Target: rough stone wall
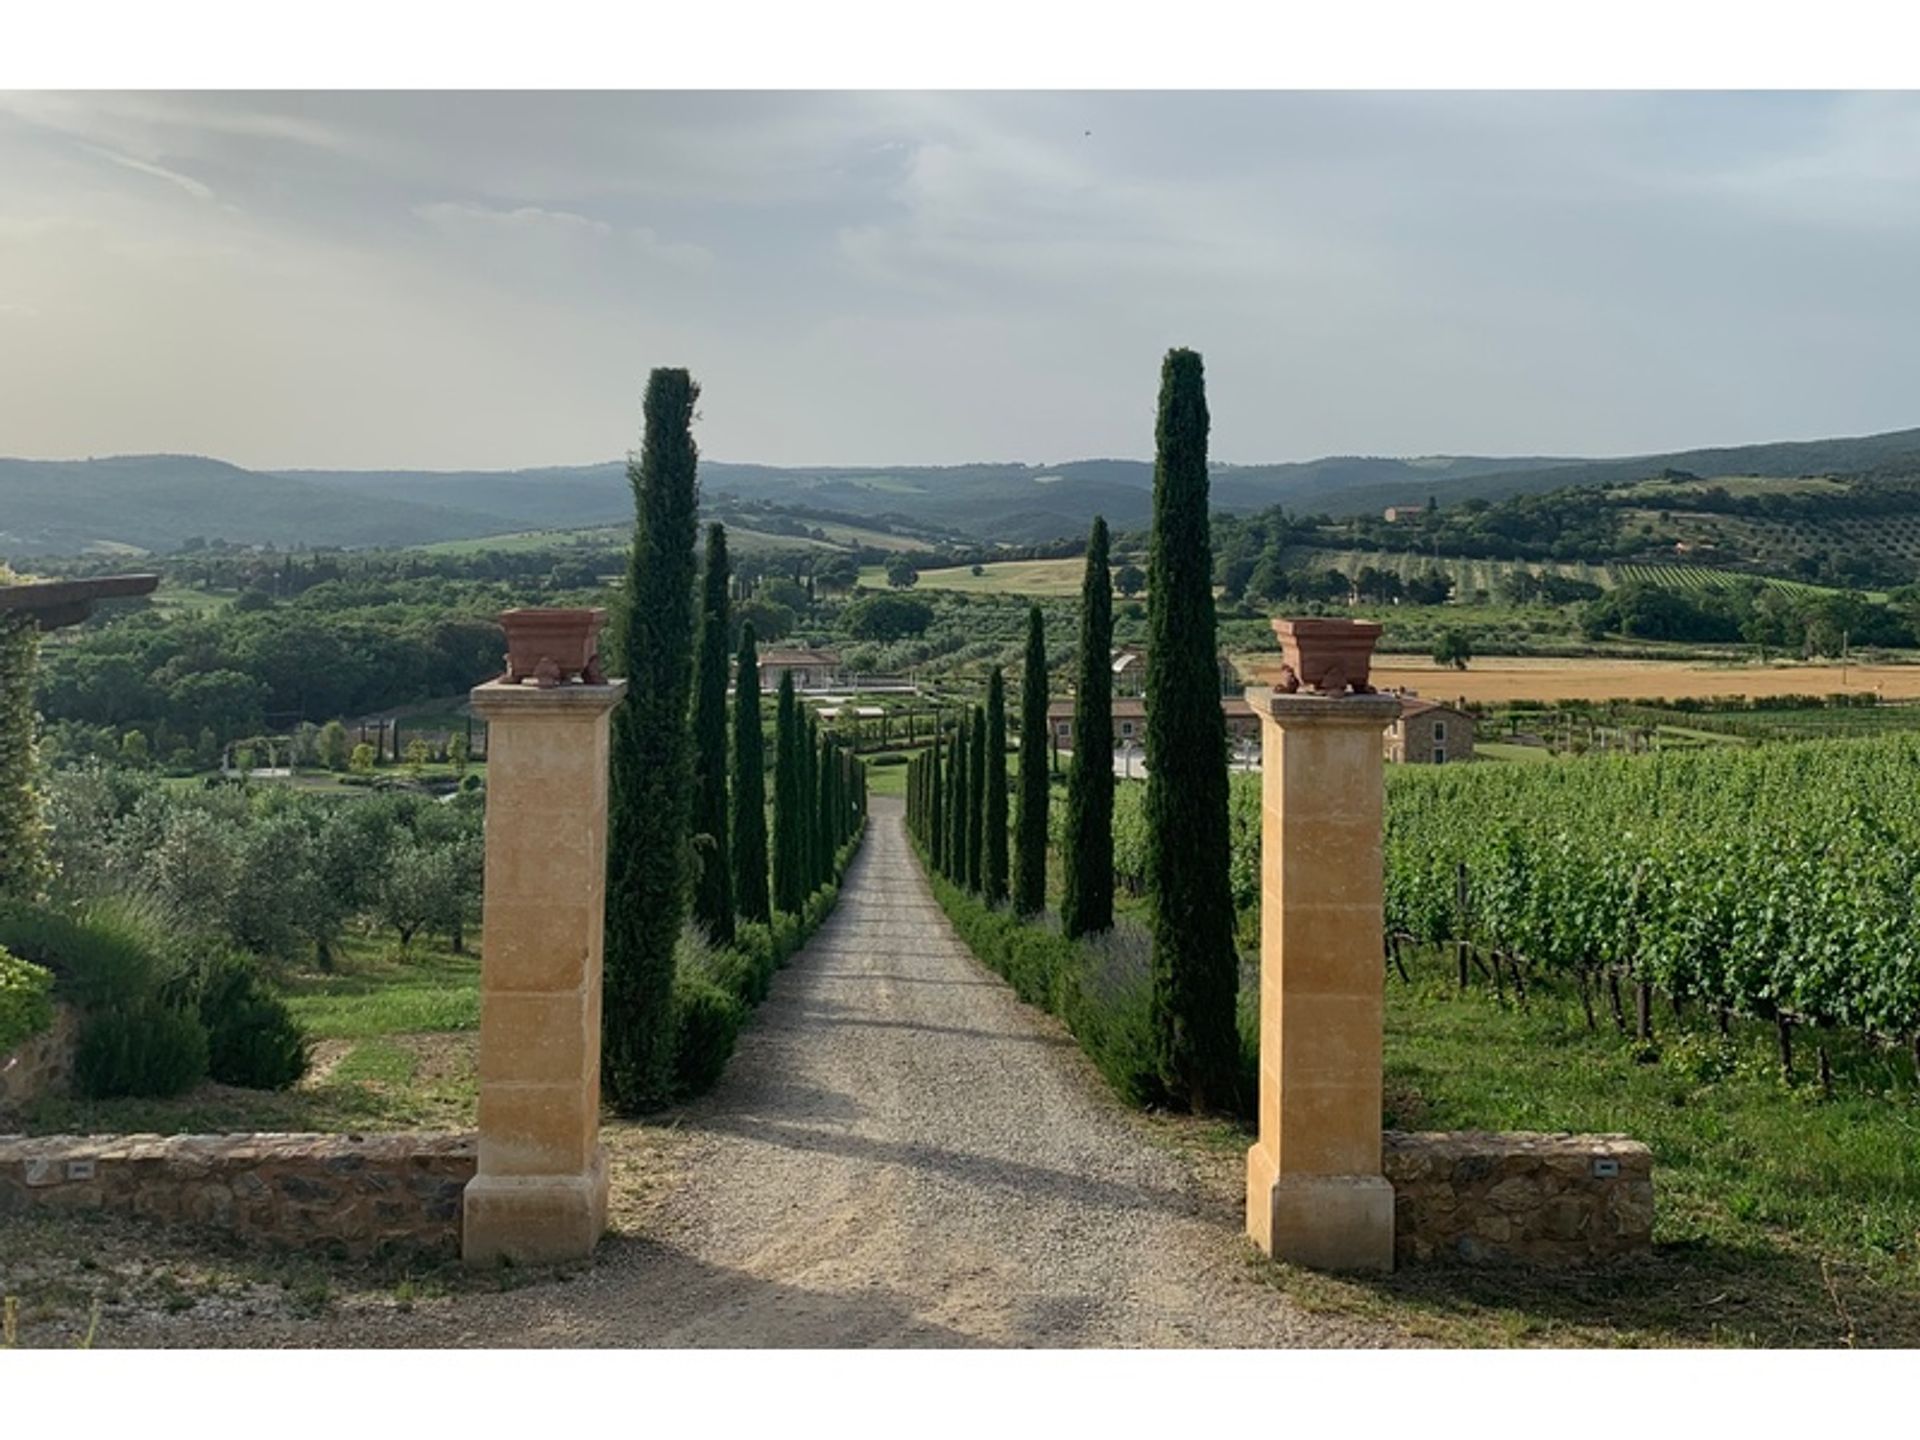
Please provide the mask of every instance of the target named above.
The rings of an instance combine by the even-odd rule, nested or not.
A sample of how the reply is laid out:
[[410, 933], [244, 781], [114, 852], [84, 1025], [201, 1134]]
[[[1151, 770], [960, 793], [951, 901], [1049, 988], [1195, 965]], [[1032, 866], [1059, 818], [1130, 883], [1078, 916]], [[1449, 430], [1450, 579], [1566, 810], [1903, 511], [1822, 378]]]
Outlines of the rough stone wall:
[[245, 1240], [358, 1257], [405, 1251], [458, 1254], [463, 1190], [476, 1169], [476, 1137], [462, 1134], [393, 1134], [368, 1137], [308, 1134], [243, 1134], [212, 1136], [0, 1136], [0, 1216], [32, 1209], [91, 1209], [223, 1229]]
[[79, 1029], [79, 1014], [72, 1006], [56, 1003], [53, 1022], [49, 1029], [25, 1041], [10, 1054], [0, 1056], [0, 1113], [20, 1110], [44, 1096], [66, 1094], [70, 1088], [74, 1055]]
[[1398, 1264], [1444, 1261], [1478, 1264], [1583, 1265], [1650, 1253], [1653, 1212], [1652, 1155], [1645, 1145], [1623, 1136], [1522, 1133], [1388, 1133], [1383, 1139], [1383, 1172], [1395, 1189], [1395, 1251]]

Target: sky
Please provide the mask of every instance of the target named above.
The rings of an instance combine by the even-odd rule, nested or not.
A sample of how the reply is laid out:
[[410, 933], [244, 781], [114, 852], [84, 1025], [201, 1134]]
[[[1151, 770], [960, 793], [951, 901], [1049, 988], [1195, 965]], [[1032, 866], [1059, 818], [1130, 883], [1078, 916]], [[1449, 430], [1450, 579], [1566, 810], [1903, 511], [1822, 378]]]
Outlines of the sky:
[[931, 464], [1150, 456], [1159, 359], [1176, 344], [1205, 356], [1215, 460], [1249, 464], [1333, 454], [1621, 454], [1919, 426], [1920, 95], [1787, 93], [80, 93], [0, 92], [0, 454], [44, 458], [187, 451], [261, 468], [509, 468], [613, 459], [637, 445], [641, 392], [650, 367], [686, 365], [703, 388], [696, 439], [713, 459], [774, 464]]

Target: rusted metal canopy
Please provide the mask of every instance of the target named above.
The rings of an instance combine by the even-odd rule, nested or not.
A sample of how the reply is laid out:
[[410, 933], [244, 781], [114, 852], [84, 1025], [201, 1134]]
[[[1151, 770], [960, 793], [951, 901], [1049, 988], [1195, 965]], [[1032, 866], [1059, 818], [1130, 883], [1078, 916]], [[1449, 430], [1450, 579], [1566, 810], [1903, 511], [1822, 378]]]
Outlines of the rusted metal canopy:
[[156, 574], [125, 574], [81, 580], [40, 580], [0, 586], [0, 612], [25, 612], [34, 619], [43, 632], [82, 622], [91, 614], [94, 604], [100, 600], [145, 595], [154, 592], [160, 577]]

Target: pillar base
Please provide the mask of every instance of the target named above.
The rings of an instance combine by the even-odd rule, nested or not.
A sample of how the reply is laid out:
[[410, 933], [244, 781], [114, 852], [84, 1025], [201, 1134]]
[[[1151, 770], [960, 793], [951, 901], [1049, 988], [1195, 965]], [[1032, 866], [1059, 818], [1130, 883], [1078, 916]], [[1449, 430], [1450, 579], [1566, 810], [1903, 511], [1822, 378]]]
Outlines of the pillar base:
[[552, 1264], [589, 1258], [606, 1227], [608, 1180], [604, 1151], [597, 1148], [592, 1166], [585, 1174], [569, 1176], [520, 1176], [476, 1175], [463, 1191], [462, 1258], [469, 1265], [493, 1264], [503, 1259], [519, 1264]]
[[1265, 1151], [1257, 1144], [1248, 1151], [1247, 1233], [1272, 1258], [1317, 1270], [1391, 1272], [1394, 1264], [1394, 1189], [1382, 1175], [1277, 1174]]

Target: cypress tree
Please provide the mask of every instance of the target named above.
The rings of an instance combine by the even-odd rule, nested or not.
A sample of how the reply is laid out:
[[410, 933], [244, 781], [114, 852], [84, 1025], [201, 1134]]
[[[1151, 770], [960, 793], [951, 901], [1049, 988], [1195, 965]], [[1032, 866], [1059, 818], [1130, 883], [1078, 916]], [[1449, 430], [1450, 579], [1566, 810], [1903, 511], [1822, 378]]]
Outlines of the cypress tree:
[[984, 848], [986, 808], [987, 746], [985, 714], [981, 707], [971, 707], [971, 730], [968, 765], [968, 798], [966, 828], [966, 865], [967, 887], [978, 894], [984, 887]]
[[1008, 799], [1004, 678], [1001, 668], [996, 666], [990, 674], [985, 724], [987, 752], [983, 829], [984, 875], [982, 888], [988, 903], [998, 905], [1008, 897], [1009, 863]]
[[946, 846], [944, 798], [942, 788], [945, 781], [942, 763], [942, 747], [940, 731], [936, 728], [929, 753], [929, 792], [927, 825], [929, 837], [928, 845], [931, 864], [936, 871], [944, 871]]
[[1043, 614], [1037, 604], [1030, 609], [1022, 682], [1018, 774], [1019, 793], [1012, 900], [1014, 912], [1025, 917], [1038, 913], [1045, 905], [1049, 788], [1047, 757], [1047, 677]]
[[1200, 355], [1176, 348], [1165, 357], [1159, 401], [1149, 577], [1146, 699], [1146, 870], [1152, 917], [1152, 1015], [1157, 1063], [1168, 1090], [1196, 1110], [1227, 1108], [1233, 1100], [1238, 1051], [1235, 1011], [1238, 977], [1230, 887], [1226, 735], [1220, 693], [1208, 517], [1207, 439], [1209, 423]]
[[772, 865], [772, 900], [778, 910], [791, 914], [799, 912], [806, 893], [802, 871], [804, 860], [800, 805], [801, 785], [799, 751], [803, 741], [790, 669], [783, 671], [777, 699], [775, 753], [774, 847]]
[[708, 526], [694, 686], [692, 828], [698, 847], [698, 872], [693, 891], [693, 914], [717, 945], [732, 944], [735, 922], [727, 781], [728, 739], [727, 689], [729, 661], [727, 639], [730, 626], [729, 569], [724, 525], [716, 523]]
[[817, 821], [817, 769], [818, 727], [814, 715], [806, 711], [801, 728], [799, 748], [798, 827], [802, 896], [808, 895], [818, 886], [820, 870]]
[[692, 774], [689, 717], [693, 672], [695, 549], [697, 525], [697, 451], [690, 429], [699, 389], [685, 369], [655, 369], [648, 379], [641, 455], [627, 467], [638, 511], [622, 601], [618, 656], [629, 680], [628, 695], [612, 716], [603, 1008], [603, 1077], [610, 1102], [622, 1114], [642, 1113], [667, 1101], [673, 1040], [671, 1000], [675, 952], [689, 900], [688, 833]]
[[1071, 755], [1068, 773], [1063, 853], [1062, 930], [1070, 939], [1107, 930], [1113, 925], [1113, 729], [1111, 707], [1112, 586], [1108, 560], [1109, 538], [1105, 519], [1096, 516], [1090, 534], [1084, 574]]
[[733, 886], [737, 911], [749, 921], [763, 923], [771, 919], [764, 749], [758, 676], [757, 639], [751, 620], [742, 622], [733, 715], [733, 772], [731, 825]]
[[836, 800], [838, 769], [838, 758], [833, 738], [822, 737], [817, 753], [817, 806], [815, 820], [817, 872], [815, 878], [816, 888], [831, 881], [833, 861], [838, 848]]
[[964, 889], [967, 884], [967, 817], [970, 789], [967, 778], [967, 762], [970, 745], [967, 719], [963, 710], [952, 743], [948, 805], [947, 877], [956, 885]]

